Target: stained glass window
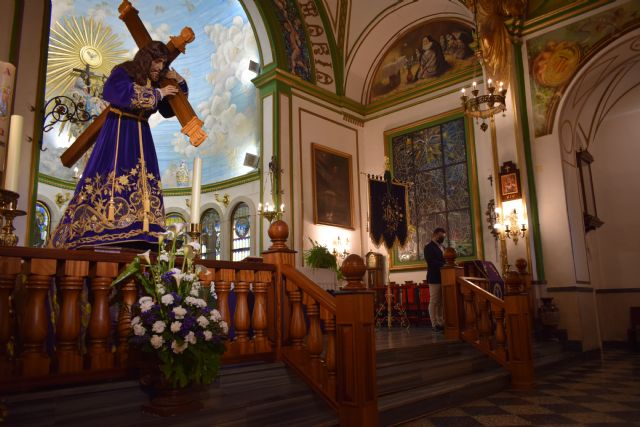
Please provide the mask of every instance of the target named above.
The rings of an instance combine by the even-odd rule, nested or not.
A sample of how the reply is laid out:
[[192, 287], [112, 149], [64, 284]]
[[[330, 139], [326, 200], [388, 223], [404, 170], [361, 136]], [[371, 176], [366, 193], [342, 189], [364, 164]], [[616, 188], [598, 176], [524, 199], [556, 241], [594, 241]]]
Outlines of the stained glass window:
[[181, 214], [177, 212], [171, 212], [166, 214], [165, 221], [166, 226], [177, 223], [186, 223], [186, 221], [182, 214]]
[[45, 247], [50, 231], [50, 226], [51, 216], [50, 211], [47, 205], [41, 201], [38, 200], [36, 203], [35, 212], [35, 226], [36, 230], [33, 234], [33, 246], [38, 247]]
[[248, 205], [242, 201], [234, 209], [232, 217], [232, 240], [231, 255], [232, 261], [239, 261], [250, 255], [251, 236], [250, 221], [250, 213]]
[[202, 258], [220, 260], [221, 256], [220, 250], [221, 246], [221, 241], [220, 236], [221, 226], [220, 215], [215, 209], [211, 208], [206, 210], [203, 214], [200, 221], [201, 225], [201, 230]]
[[419, 128], [400, 134], [391, 135], [389, 151], [392, 158], [392, 166], [394, 178], [414, 184], [409, 187], [409, 238], [405, 247], [398, 249], [393, 262], [401, 265], [422, 264], [424, 259], [423, 246], [429, 242], [433, 230], [438, 227], [443, 227], [447, 232], [447, 245], [455, 248], [460, 257], [475, 256], [475, 238], [473, 230], [473, 206], [470, 189], [469, 166], [467, 139], [464, 117], [459, 117], [435, 124], [427, 124]]

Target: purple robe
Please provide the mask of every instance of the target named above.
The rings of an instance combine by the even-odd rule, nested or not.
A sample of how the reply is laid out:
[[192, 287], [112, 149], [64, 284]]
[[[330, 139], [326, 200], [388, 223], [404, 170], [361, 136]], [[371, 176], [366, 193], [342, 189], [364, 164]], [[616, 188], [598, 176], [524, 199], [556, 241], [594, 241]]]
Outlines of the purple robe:
[[[51, 246], [61, 248], [72, 249], [90, 246], [128, 244], [138, 242], [157, 243], [158, 234], [164, 232], [165, 219], [158, 162], [148, 121], [149, 116], [159, 110], [164, 117], [170, 117], [174, 115], [166, 99], [161, 100], [160, 91], [149, 84], [145, 86], [136, 85], [123, 68], [116, 68], [104, 84], [103, 98], [110, 103], [108, 116], [100, 132], [86, 167], [66, 210], [51, 239]], [[181, 90], [187, 92], [186, 83], [180, 83]]]

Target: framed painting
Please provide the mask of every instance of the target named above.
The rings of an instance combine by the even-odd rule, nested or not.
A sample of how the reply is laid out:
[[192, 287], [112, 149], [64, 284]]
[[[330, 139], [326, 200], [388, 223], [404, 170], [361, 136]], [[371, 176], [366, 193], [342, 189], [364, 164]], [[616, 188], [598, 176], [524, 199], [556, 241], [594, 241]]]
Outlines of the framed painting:
[[352, 196], [353, 192], [352, 175], [352, 156], [347, 154], [312, 142], [312, 153], [313, 201], [314, 223], [354, 229]]
[[500, 170], [499, 178], [500, 180], [500, 192], [502, 202], [507, 201], [521, 199], [522, 197], [519, 171], [513, 162], [508, 161], [503, 164]]
[[385, 132], [385, 153], [390, 158], [393, 177], [409, 184], [408, 196], [409, 220], [406, 245], [394, 247], [390, 255], [390, 269], [395, 270], [411, 270], [426, 269], [423, 251], [424, 246], [430, 241], [433, 230], [440, 226], [448, 232], [445, 246], [453, 247], [458, 254], [458, 260], [465, 260], [482, 258], [482, 230], [478, 194], [478, 186], [472, 123], [459, 109]]

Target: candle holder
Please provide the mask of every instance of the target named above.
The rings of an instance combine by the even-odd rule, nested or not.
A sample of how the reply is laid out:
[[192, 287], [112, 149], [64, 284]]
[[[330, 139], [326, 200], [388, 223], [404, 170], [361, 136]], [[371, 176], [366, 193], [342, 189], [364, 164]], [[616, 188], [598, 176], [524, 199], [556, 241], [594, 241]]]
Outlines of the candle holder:
[[188, 235], [190, 239], [190, 242], [199, 242], [201, 233], [200, 223], [189, 223], [189, 228], [187, 232]]
[[14, 233], [15, 229], [13, 226], [13, 221], [16, 217], [26, 215], [26, 212], [17, 209], [17, 205], [19, 194], [8, 190], [0, 189], [0, 217], [2, 217], [3, 226], [0, 232], [0, 246], [16, 246], [19, 239]]
[[276, 219], [280, 219], [283, 214], [285, 213], [284, 208], [284, 203], [277, 209], [273, 205], [266, 204], [262, 210], [262, 206], [260, 203], [258, 211], [258, 214], [269, 221], [271, 223]]

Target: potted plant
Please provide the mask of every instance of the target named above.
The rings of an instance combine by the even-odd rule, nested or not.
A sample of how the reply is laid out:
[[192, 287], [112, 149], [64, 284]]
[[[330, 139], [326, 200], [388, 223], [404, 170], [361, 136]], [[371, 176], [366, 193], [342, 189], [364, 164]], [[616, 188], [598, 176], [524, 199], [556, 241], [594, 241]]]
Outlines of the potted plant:
[[191, 399], [178, 398], [182, 391], [190, 385], [210, 385], [217, 376], [221, 357], [225, 350], [224, 342], [227, 336], [228, 326], [215, 306], [215, 298], [200, 285], [198, 275], [203, 267], [194, 265], [194, 259], [200, 248], [198, 242], [192, 242], [178, 249], [176, 242], [182, 234], [183, 224], [173, 224], [159, 239], [158, 257], [151, 263], [149, 251], [136, 257], [111, 284], [116, 287], [133, 278], [142, 286], [144, 294], [132, 308], [131, 342], [157, 364], [157, 380], [151, 382], [160, 391], [144, 409], [162, 415], [170, 415], [199, 408], [201, 404]]
[[302, 270], [309, 278], [325, 289], [330, 290], [335, 290], [338, 280], [342, 279], [342, 275], [338, 268], [336, 256], [328, 250], [326, 246], [322, 245], [317, 241], [309, 238], [312, 247], [304, 251], [303, 255], [305, 266]]

